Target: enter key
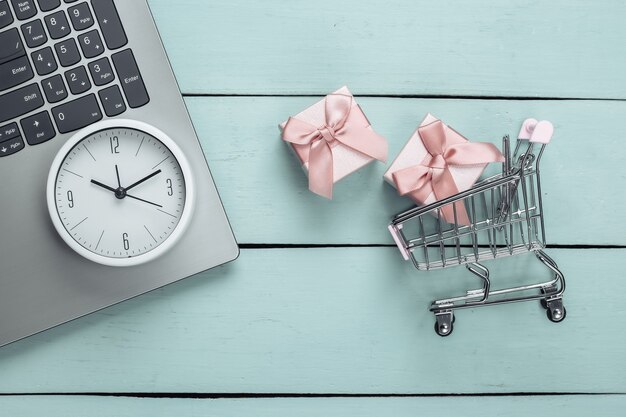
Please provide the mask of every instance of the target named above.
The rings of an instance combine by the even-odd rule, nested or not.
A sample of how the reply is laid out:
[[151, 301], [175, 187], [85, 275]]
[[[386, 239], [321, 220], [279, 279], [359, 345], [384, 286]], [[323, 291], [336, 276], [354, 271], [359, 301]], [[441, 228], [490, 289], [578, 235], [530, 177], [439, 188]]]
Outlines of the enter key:
[[131, 50], [126, 48], [126, 50], [113, 54], [112, 59], [121, 85], [129, 105], [129, 107], [134, 108], [141, 107], [149, 102], [149, 97], [142, 77], [137, 66], [135, 59]]

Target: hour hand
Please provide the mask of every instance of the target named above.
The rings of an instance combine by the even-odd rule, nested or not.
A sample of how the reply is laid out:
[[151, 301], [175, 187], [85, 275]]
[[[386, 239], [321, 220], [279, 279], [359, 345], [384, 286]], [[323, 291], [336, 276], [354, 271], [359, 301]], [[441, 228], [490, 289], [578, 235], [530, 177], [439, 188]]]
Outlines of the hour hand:
[[92, 179], [91, 182], [92, 183], [98, 186], [108, 190], [114, 193], [116, 193], [117, 190], [114, 188], [108, 186], [96, 180]]

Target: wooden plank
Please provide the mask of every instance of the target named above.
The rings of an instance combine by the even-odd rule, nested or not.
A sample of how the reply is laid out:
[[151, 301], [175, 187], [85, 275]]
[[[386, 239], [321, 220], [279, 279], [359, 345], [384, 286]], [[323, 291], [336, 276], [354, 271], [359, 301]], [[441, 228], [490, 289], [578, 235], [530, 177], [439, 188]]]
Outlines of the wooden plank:
[[30, 417], [41, 414], [41, 410], [46, 410], [46, 417], [90, 416], [95, 417], [103, 416], [132, 417], [139, 415], [162, 416], [182, 415], [190, 417], [230, 416], [243, 417], [285, 416], [344, 417], [392, 416], [397, 417], [421, 415], [440, 415], [444, 409], [447, 415], [460, 414], [467, 417], [483, 417], [488, 409], [488, 415], [512, 417], [533, 415], [542, 416], [565, 415], [569, 417], [585, 417], [599, 413], [605, 417], [622, 417], [626, 399], [624, 395], [580, 396], [567, 396], [479, 397], [373, 398], [272, 398], [224, 399], [140, 398], [83, 396], [18, 396], [0, 397], [0, 407], [8, 415], [15, 417]]
[[[385, 164], [375, 163], [338, 183], [333, 202], [319, 197], [307, 191], [307, 180], [296, 159], [281, 140], [276, 124], [317, 100], [309, 97], [217, 98], [188, 98], [187, 102], [217, 184], [239, 240], [244, 243], [393, 244], [385, 226], [393, 215], [409, 207], [411, 203], [382, 181]], [[556, 128], [555, 136], [545, 153], [542, 164], [544, 201], [548, 242], [554, 244], [620, 245], [625, 242], [622, 229], [614, 226], [626, 223], [626, 199], [620, 181], [625, 175], [622, 119], [626, 112], [626, 103], [599, 101], [525, 101], [447, 100], [360, 98], [360, 102], [375, 129], [388, 138], [390, 145], [390, 163], [427, 112], [432, 112], [474, 141], [492, 141], [500, 146], [503, 134], [517, 135], [521, 121], [530, 116], [552, 120]], [[500, 169], [498, 164], [492, 164], [492, 170]]]
[[[626, 393], [624, 334], [616, 330], [626, 319], [623, 297], [626, 287], [621, 271], [626, 267], [626, 250], [549, 250], [570, 281], [565, 300], [568, 316], [561, 324], [550, 323], [537, 302], [459, 311], [452, 336], [443, 339], [433, 332], [434, 317], [426, 310], [431, 299], [450, 296], [479, 285], [463, 267], [420, 274], [401, 260], [395, 248], [328, 248], [245, 250], [238, 261], [0, 349], [0, 393], [146, 392], [269, 393], [478, 393], [545, 392]], [[524, 255], [486, 263], [491, 268], [493, 287], [549, 278], [536, 259]]]
[[626, 84], [622, 75], [626, 72], [626, 57], [623, 53], [625, 2], [556, 1], [531, 3], [524, 1], [490, 2], [442, 2], [423, 0], [370, 1], [365, 5], [357, 0], [338, 2], [332, 0], [253, 2], [242, 0], [187, 0], [178, 2], [175, 8], [168, 0], [149, 0], [155, 18], [183, 91], [189, 93], [262, 94], [323, 94], [345, 82], [361, 94], [418, 94], [626, 98]]

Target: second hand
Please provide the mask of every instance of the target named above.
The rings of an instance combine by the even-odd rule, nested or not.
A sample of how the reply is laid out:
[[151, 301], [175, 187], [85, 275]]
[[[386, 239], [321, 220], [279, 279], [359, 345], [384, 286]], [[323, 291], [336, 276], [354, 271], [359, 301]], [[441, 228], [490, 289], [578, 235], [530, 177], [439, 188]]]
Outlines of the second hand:
[[116, 176], [119, 188], [115, 189], [93, 179], [90, 182], [98, 186], [113, 192], [117, 198], [122, 199], [126, 197], [152, 205], [161, 208], [164, 206], [129, 194], [128, 195], [127, 190], [136, 186], [158, 174], [162, 171], [159, 170], [138, 181], [130, 186], [126, 188], [122, 187], [121, 184], [118, 165], [115, 165]]
[[157, 207], [162, 208], [163, 206], [153, 202], [137, 197], [127, 194], [126, 193], [126, 197], [133, 199], [149, 204], [153, 205]]

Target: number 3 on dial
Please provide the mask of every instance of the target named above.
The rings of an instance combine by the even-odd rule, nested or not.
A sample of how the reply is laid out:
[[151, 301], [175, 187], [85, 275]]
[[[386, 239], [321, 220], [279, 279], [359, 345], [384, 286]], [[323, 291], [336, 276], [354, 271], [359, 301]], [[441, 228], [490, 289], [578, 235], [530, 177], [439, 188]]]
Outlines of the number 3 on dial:
[[53, 224], [66, 243], [79, 254], [92, 261], [111, 266], [132, 266], [155, 259], [170, 249], [183, 234], [191, 218], [195, 199], [195, 191], [190, 167], [183, 153], [171, 138], [151, 125], [131, 120], [107, 120], [93, 125], [79, 132], [63, 145], [53, 162], [48, 179], [47, 192], [48, 207]]

